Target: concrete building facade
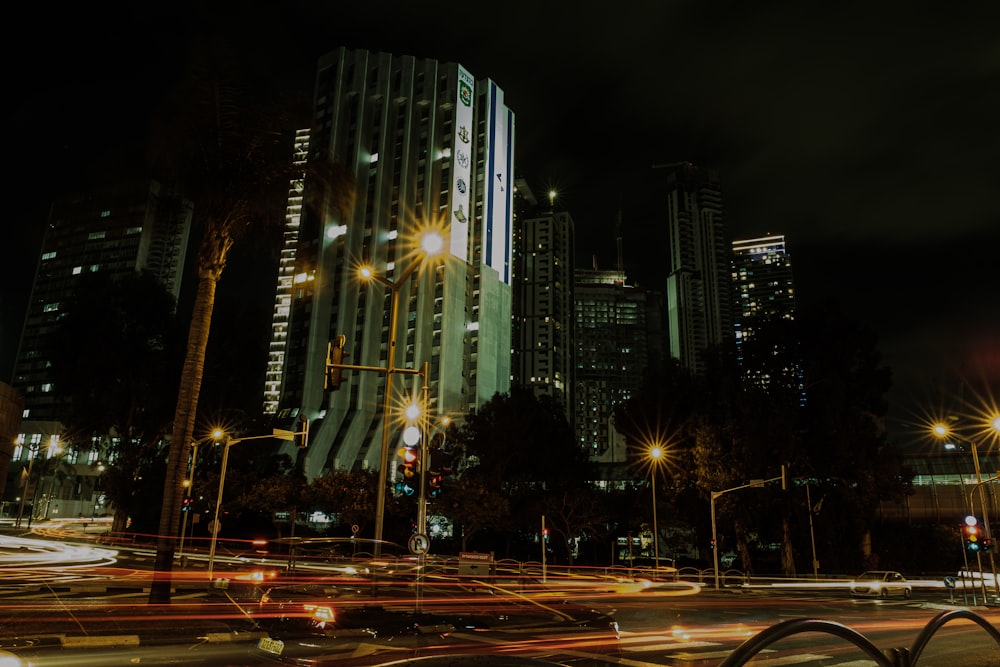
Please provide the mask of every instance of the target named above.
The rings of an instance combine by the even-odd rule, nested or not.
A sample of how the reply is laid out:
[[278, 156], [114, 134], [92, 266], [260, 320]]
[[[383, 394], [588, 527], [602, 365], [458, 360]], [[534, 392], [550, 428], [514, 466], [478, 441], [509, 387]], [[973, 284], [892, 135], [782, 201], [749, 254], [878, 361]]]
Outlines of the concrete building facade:
[[[413, 374], [427, 364], [428, 404], [423, 423], [432, 430], [443, 417], [460, 417], [510, 387], [512, 298], [511, 291], [514, 116], [504, 103], [504, 93], [492, 80], [476, 78], [460, 64], [341, 48], [319, 59], [293, 274], [276, 419], [281, 424], [305, 415], [310, 421], [309, 448], [288, 451], [298, 457], [308, 479], [333, 469], [373, 469], [381, 466], [383, 409], [388, 369], [392, 370], [389, 451], [395, 452], [405, 422], [399, 418], [402, 405], [421, 393], [423, 379]], [[344, 363], [358, 368], [344, 370], [339, 390], [324, 389], [329, 344], [344, 340]], [[430, 229], [444, 237], [444, 254], [428, 259], [419, 248], [420, 238]], [[358, 273], [366, 264], [381, 280], [364, 282]]]
[[543, 204], [538, 203], [526, 182], [518, 180], [517, 199], [522, 203], [515, 224], [514, 285], [514, 324], [513, 335], [514, 383], [530, 388], [538, 396], [547, 395], [559, 401], [565, 408], [568, 423], [572, 423], [573, 395], [575, 370], [574, 299], [575, 234], [573, 220], [569, 212], [555, 209], [551, 204], [551, 199]]
[[714, 171], [685, 162], [663, 166], [668, 237], [669, 269], [666, 286], [667, 326], [670, 355], [695, 374], [701, 374], [705, 368], [703, 354], [707, 349], [728, 343], [733, 337], [731, 254], [730, 242], [726, 235], [720, 178]]

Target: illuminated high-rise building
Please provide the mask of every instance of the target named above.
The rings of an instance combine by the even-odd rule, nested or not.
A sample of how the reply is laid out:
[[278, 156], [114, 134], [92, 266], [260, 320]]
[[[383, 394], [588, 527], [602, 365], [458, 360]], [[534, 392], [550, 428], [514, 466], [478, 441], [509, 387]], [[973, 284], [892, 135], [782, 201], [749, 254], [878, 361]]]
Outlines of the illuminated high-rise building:
[[[285, 356], [288, 345], [288, 329], [295, 271], [296, 253], [299, 236], [305, 175], [301, 173], [290, 179], [287, 199], [282, 248], [279, 259], [278, 279], [272, 323], [272, 331], [265, 377], [263, 412], [272, 415], [277, 412], [284, 373]], [[293, 165], [304, 168], [307, 160], [309, 144], [309, 129], [296, 131], [293, 152]]]
[[[426, 425], [432, 430], [441, 418], [464, 415], [510, 387], [512, 302], [511, 283], [514, 116], [504, 103], [504, 92], [490, 79], [477, 79], [460, 64], [342, 48], [319, 58], [314, 106], [285, 332], [284, 357], [280, 378], [269, 368], [268, 381], [281, 383], [275, 417], [289, 425], [301, 414], [311, 419], [308, 448], [286, 450], [298, 457], [308, 479], [332, 469], [375, 469], [381, 465], [384, 397], [389, 356], [394, 356], [392, 385], [389, 451], [395, 453], [404, 424], [398, 408], [409, 396], [423, 396], [422, 379], [413, 373], [428, 365]], [[344, 363], [365, 368], [344, 371], [339, 390], [324, 390], [328, 344], [344, 336]], [[425, 261], [409, 272], [419, 254], [417, 240], [428, 227], [444, 232], [444, 257]], [[367, 263], [382, 281], [363, 282], [358, 272]], [[395, 475], [396, 466], [390, 459], [386, 472]]]
[[12, 386], [23, 394], [25, 399], [25, 421], [57, 422], [65, 416], [66, 397], [60, 395], [52, 380], [51, 363], [56, 323], [77, 278], [86, 273], [102, 272], [114, 280], [145, 271], [154, 274], [176, 300], [179, 296], [191, 227], [193, 203], [155, 181], [143, 180], [88, 191], [58, 200], [52, 207], [31, 294], [16, 361]]
[[575, 378], [575, 431], [580, 445], [593, 459], [607, 463], [624, 463], [624, 453], [615, 444], [619, 438], [613, 420], [615, 406], [631, 398], [640, 388], [645, 373], [663, 359], [661, 293], [625, 284], [625, 274], [620, 270], [579, 270], [575, 272], [576, 367]]
[[572, 420], [574, 361], [574, 222], [568, 211], [555, 209], [552, 194], [542, 204], [536, 200], [528, 184], [518, 178], [516, 197], [514, 275], [513, 382], [532, 389], [536, 396], [549, 395], [564, 405], [568, 423]]
[[[21, 419], [12, 450], [5, 452], [11, 467], [20, 465], [24, 475], [33, 462], [60, 456], [61, 466], [49, 469], [43, 492], [35, 494], [24, 516], [45, 516], [62, 511], [62, 516], [92, 515], [107, 510], [96, 482], [100, 473], [96, 465], [103, 453], [98, 446], [88, 450], [66, 447], [63, 421], [71, 408], [70, 401], [55, 382], [51, 365], [58, 343], [58, 322], [78, 280], [85, 274], [100, 273], [114, 280], [130, 278], [140, 271], [154, 275], [176, 300], [180, 295], [194, 212], [193, 203], [174, 190], [155, 181], [143, 180], [83, 191], [54, 202], [49, 215], [15, 363], [12, 390], [23, 397]], [[42, 489], [40, 480], [34, 488]]]
[[765, 389], [774, 387], [777, 382], [799, 391], [804, 401], [802, 372], [794, 353], [794, 341], [781, 341], [781, 337], [772, 337], [769, 347], [760, 357], [748, 360], [745, 347], [762, 325], [774, 326], [783, 320], [793, 320], [795, 316], [795, 298], [792, 265], [783, 234], [732, 241], [732, 278], [735, 289], [735, 312], [734, 331], [737, 354], [745, 379]]
[[702, 374], [705, 369], [704, 353], [710, 349], [730, 344], [733, 336], [731, 263], [731, 247], [725, 231], [721, 185], [718, 173], [684, 162], [661, 167], [665, 176], [665, 204], [668, 230], [669, 270], [666, 287], [667, 329], [670, 356], [679, 360], [681, 366], [696, 374]]
[[736, 312], [735, 319], [737, 344], [753, 333], [754, 321], [763, 318], [794, 319], [795, 307], [794, 286], [791, 259], [787, 251], [783, 234], [732, 241], [733, 260], [732, 277], [736, 291]]

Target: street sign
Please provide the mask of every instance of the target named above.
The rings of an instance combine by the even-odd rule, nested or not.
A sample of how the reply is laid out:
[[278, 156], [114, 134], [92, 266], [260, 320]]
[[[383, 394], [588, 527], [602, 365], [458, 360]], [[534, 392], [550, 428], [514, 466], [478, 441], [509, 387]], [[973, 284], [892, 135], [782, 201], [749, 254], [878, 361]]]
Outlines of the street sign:
[[279, 439], [289, 441], [294, 441], [295, 432], [288, 430], [273, 428], [273, 436]]
[[428, 552], [429, 546], [429, 540], [427, 536], [423, 534], [418, 533], [410, 536], [408, 543], [408, 547], [411, 553], [415, 555], [422, 555]]

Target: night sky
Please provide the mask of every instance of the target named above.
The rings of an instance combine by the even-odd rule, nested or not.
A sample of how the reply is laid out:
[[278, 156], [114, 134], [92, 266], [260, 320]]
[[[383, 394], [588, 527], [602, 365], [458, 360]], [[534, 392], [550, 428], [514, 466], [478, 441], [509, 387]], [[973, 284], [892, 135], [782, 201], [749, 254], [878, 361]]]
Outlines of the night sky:
[[267, 90], [292, 90], [309, 100], [317, 56], [341, 46], [460, 62], [479, 78], [495, 79], [516, 115], [518, 170], [538, 190], [554, 187], [576, 222], [578, 261], [613, 268], [615, 219], [621, 214], [625, 265], [631, 279], [651, 288], [662, 287], [665, 234], [652, 165], [685, 160], [720, 170], [729, 233], [734, 237], [784, 233], [793, 259], [800, 300], [836, 297], [851, 316], [872, 326], [894, 378], [892, 417], [907, 418], [934, 386], [951, 393], [963, 382], [1000, 384], [1000, 276], [996, 257], [1000, 232], [1000, 10], [995, 3], [843, 2], [510, 2], [506, 3], [376, 2], [281, 2], [269, 13], [245, 2], [225, 11], [175, 4], [162, 12], [139, 6], [115, 13], [92, 4], [73, 9], [32, 8], [5, 42], [7, 165], [0, 334], [0, 379], [9, 379], [44, 219], [51, 200], [87, 184], [143, 170], [149, 121], [182, 71], [187, 52], [203, 41], [227, 40], [242, 53]]

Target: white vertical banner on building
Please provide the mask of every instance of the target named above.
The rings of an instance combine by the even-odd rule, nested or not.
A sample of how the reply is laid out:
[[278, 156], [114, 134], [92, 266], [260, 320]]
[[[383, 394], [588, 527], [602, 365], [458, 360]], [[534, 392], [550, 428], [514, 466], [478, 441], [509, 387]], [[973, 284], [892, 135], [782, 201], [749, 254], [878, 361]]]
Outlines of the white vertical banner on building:
[[510, 285], [510, 267], [512, 247], [512, 196], [513, 144], [511, 115], [504, 103], [504, 92], [490, 80], [488, 92], [488, 115], [487, 136], [489, 151], [486, 177], [489, 181], [485, 194], [488, 199], [484, 208], [484, 233], [486, 246], [484, 250], [484, 263], [497, 271], [502, 282]]
[[469, 227], [472, 223], [473, 212], [470, 207], [472, 182], [471, 176], [474, 159], [472, 151], [472, 138], [475, 132], [473, 106], [475, 98], [475, 79], [464, 67], [458, 66], [458, 86], [455, 119], [455, 135], [453, 139], [452, 173], [453, 178], [451, 198], [452, 208], [449, 222], [451, 229], [450, 241], [451, 253], [463, 261], [468, 261], [468, 249]]

